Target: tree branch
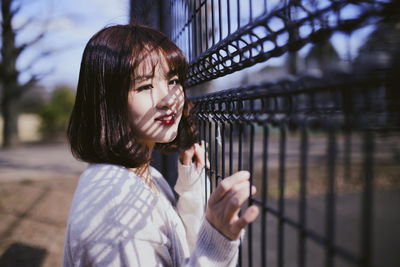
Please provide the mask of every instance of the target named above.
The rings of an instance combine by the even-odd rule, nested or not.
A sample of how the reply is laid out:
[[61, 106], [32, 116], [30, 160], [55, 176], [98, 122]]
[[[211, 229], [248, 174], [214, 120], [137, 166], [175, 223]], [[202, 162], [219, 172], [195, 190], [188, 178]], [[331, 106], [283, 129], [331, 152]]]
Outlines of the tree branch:
[[26, 82], [25, 83], [20, 85], [14, 90], [13, 90], [12, 94], [13, 98], [18, 98], [24, 93], [34, 86], [40, 79], [37, 75], [32, 75], [30, 79]]
[[25, 29], [28, 25], [32, 24], [33, 20], [34, 21], [36, 20], [32, 17], [31, 17], [26, 20], [28, 21], [26, 21], [19, 27], [14, 29], [14, 30], [16, 33], [21, 31]]
[[36, 63], [41, 60], [50, 56], [56, 52], [58, 50], [54, 49], [52, 50], [48, 49], [50, 50], [42, 51], [31, 60], [30, 61], [26, 66], [26, 67], [20, 69], [20, 72], [23, 73], [24, 73], [31, 70]]
[[42, 32], [32, 40], [21, 45], [15, 49], [15, 55], [18, 57], [26, 48], [31, 46], [35, 44], [40, 41], [40, 40], [44, 38], [45, 34], [45, 32]]
[[49, 75], [54, 72], [54, 68], [53, 68], [49, 70], [40, 74], [41, 75], [36, 74], [32, 74], [30, 79], [26, 82], [18, 87], [18, 89], [16, 93], [20, 95], [27, 91], [35, 85], [38, 81], [43, 79], [44, 77]]
[[[12, 11], [10, 7], [10, 13], [9, 13], [12, 19], [21, 9], [21, 4], [20, 4], [17, 6], [16, 6]], [[11, 7], [11, 4], [10, 5]]]

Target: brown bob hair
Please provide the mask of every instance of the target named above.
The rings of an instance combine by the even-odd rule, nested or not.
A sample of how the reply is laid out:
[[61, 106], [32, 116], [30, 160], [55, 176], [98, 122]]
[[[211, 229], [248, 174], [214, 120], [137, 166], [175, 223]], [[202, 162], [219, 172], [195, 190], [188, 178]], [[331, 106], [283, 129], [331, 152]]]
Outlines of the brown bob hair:
[[[141, 61], [154, 53], [164, 56], [171, 69], [178, 77], [182, 85], [184, 85], [188, 64], [181, 50], [161, 32], [146, 26], [135, 24], [117, 25], [102, 29], [91, 38], [85, 48], [81, 64], [75, 104], [71, 115], [67, 133], [73, 155], [80, 160], [91, 163], [108, 163], [120, 165], [130, 168], [139, 167], [149, 162], [151, 158], [150, 152], [148, 147], [138, 142], [128, 121], [128, 94], [131, 89], [135, 71]], [[172, 142], [164, 144], [158, 143], [155, 148], [167, 153], [182, 149], [186, 149], [195, 143], [197, 136], [196, 129], [190, 111], [192, 105], [187, 98], [185, 92], [185, 100], [182, 117], [178, 127], [177, 137]]]

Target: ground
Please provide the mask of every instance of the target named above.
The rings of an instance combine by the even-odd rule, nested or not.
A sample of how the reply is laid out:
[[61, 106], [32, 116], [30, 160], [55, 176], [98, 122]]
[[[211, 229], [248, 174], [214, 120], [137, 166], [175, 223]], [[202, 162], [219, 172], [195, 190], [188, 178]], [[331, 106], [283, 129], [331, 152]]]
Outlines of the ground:
[[64, 233], [68, 211], [79, 174], [85, 168], [85, 164], [77, 161], [72, 157], [65, 142], [51, 145], [37, 145], [23, 146], [13, 150], [6, 150], [0, 151], [0, 215], [0, 266], [42, 266], [49, 267], [62, 265]]

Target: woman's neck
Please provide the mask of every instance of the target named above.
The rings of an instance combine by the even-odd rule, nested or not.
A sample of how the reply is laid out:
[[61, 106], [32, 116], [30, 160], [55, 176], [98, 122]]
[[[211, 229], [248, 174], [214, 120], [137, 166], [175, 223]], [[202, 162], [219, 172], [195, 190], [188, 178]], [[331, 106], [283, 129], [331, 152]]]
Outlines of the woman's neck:
[[151, 175], [150, 170], [150, 165], [151, 164], [147, 163], [146, 164], [137, 168], [131, 168], [131, 170], [143, 180], [145, 184], [147, 184], [150, 188], [155, 194], [159, 194], [159, 191]]
[[[153, 190], [156, 192], [158, 191], [152, 179], [152, 177], [150, 171], [150, 162], [148, 162], [140, 166], [135, 168], [131, 168], [132, 171], [136, 174], [142, 179], [143, 179], [146, 184]], [[152, 144], [145, 144], [148, 146], [150, 155], [151, 155], [155, 144], [154, 143]]]
[[150, 177], [151, 177], [149, 169], [150, 164], [148, 163], [145, 164], [139, 167], [135, 168], [131, 168], [131, 170], [139, 176], [146, 180]]

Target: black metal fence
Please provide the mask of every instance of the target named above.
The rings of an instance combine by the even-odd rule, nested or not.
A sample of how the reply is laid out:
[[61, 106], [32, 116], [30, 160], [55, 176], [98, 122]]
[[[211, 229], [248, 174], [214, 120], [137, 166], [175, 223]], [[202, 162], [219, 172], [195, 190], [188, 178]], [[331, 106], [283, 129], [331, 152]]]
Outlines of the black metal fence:
[[[305, 78], [250, 86], [214, 93], [194, 99], [202, 139], [208, 140], [209, 146], [208, 151], [211, 164], [207, 174], [215, 182], [237, 170], [246, 169], [252, 173], [252, 183], [256, 184], [259, 192], [250, 202], [258, 204], [262, 210], [261, 219], [248, 228], [241, 261], [243, 266], [396, 266], [397, 256], [389, 251], [384, 254], [374, 253], [374, 246], [389, 246], [391, 237], [381, 241], [377, 235], [385, 235], [382, 223], [377, 220], [374, 208], [387, 208], [386, 216], [393, 221], [392, 227], [396, 228], [397, 215], [389, 212], [398, 212], [395, 204], [384, 198], [399, 192], [385, 192], [385, 190], [398, 190], [398, 183], [389, 179], [387, 174], [397, 180], [400, 172], [398, 162], [388, 147], [391, 143], [398, 147], [399, 135], [391, 132], [393, 125], [389, 126], [388, 115], [379, 88], [384, 88], [384, 77], [357, 78], [349, 76], [340, 78], [326, 77], [322, 79]], [[374, 192], [377, 188], [380, 194], [375, 201]], [[385, 181], [390, 183], [384, 187], [380, 184]], [[394, 230], [393, 235], [400, 231]]]
[[[211, 162], [207, 172], [214, 189], [218, 181], [238, 170], [247, 169], [252, 173], [251, 182], [257, 186], [258, 192], [249, 202], [260, 207], [261, 213], [257, 221], [248, 227], [240, 252], [240, 266], [400, 266], [399, 246], [400, 162], [399, 54], [399, 14], [396, 2], [363, 0], [346, 1], [334, 0], [231, 1], [227, 0], [161, 0], [161, 20], [168, 24], [171, 37], [185, 52], [189, 60], [188, 91], [195, 105], [194, 113], [198, 120], [200, 137], [208, 142], [207, 156]], [[210, 82], [222, 76], [234, 76], [259, 63], [267, 63], [275, 58], [281, 58], [281, 78], [277, 80], [266, 72], [249, 72], [247, 80], [259, 80], [255, 83], [248, 82], [232, 88], [215, 88], [214, 92], [203, 94], [202, 87], [211, 88]], [[369, 37], [364, 39], [357, 53], [347, 46], [348, 57], [338, 56], [330, 49], [333, 36], [339, 32], [351, 46], [352, 35], [369, 28]], [[314, 63], [314, 70], [304, 63], [305, 59]], [[310, 51], [307, 58], [301, 54], [304, 49]], [[269, 77], [263, 80], [255, 79], [257, 75]]]

